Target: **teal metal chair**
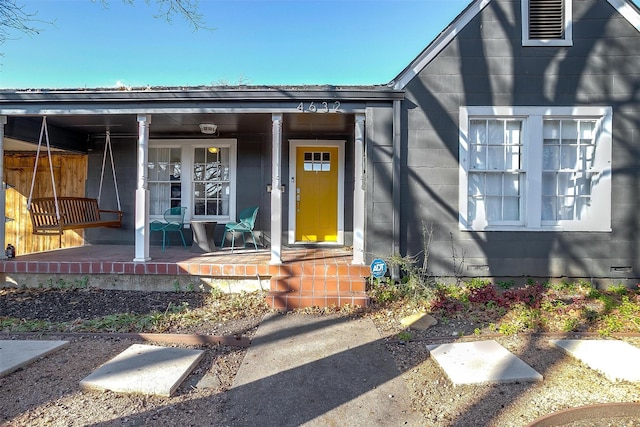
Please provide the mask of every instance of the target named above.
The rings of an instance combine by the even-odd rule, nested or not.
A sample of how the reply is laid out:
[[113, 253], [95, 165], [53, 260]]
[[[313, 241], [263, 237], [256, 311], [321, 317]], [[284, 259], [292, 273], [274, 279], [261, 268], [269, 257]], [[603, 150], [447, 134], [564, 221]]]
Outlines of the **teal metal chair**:
[[246, 246], [245, 233], [250, 233], [252, 238], [255, 249], [257, 250], [257, 245], [253, 231], [259, 207], [250, 207], [241, 211], [238, 218], [238, 222], [229, 222], [225, 225], [225, 229], [220, 246], [222, 248], [225, 242], [227, 233], [231, 231], [232, 237], [232, 252], [233, 252], [235, 241], [235, 233], [238, 232], [242, 234], [243, 240], [243, 248], [245, 244]]
[[164, 221], [155, 220], [150, 223], [150, 231], [158, 231], [162, 232], [162, 251], [165, 251], [165, 245], [166, 241], [170, 245], [166, 238], [166, 233], [172, 231], [179, 232], [182, 239], [183, 245], [185, 248], [187, 245], [183, 233], [185, 213], [187, 209], [186, 207], [174, 207], [166, 210], [163, 214]]

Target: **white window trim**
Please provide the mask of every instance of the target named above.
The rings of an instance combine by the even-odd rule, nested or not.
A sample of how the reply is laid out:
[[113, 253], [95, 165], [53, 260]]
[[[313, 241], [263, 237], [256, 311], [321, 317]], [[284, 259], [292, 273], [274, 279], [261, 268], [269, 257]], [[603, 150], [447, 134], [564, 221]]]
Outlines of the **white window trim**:
[[[183, 173], [181, 175], [182, 204], [188, 208], [185, 215], [185, 223], [195, 220], [213, 220], [223, 224], [227, 222], [235, 220], [236, 216], [237, 168], [237, 139], [182, 139], [150, 140], [149, 145], [150, 148], [181, 148], [181, 164]], [[213, 146], [224, 148], [229, 148], [230, 176], [229, 216], [199, 215], [193, 215], [192, 182], [194, 148], [203, 148]], [[162, 215], [150, 215], [150, 219], [162, 219]]]
[[522, 0], [521, 5], [522, 27], [522, 46], [573, 46], [572, 33], [572, 0], [564, 0], [565, 13], [564, 32], [564, 39], [550, 39], [546, 40], [538, 39], [529, 39], [529, 0]]
[[[612, 107], [500, 107], [480, 106], [478, 107], [461, 107], [459, 113], [459, 229], [469, 231], [588, 231], [611, 232], [611, 157], [612, 135]], [[526, 175], [526, 181], [522, 191], [524, 210], [522, 214], [522, 225], [511, 226], [505, 225], [490, 225], [482, 223], [471, 223], [467, 218], [468, 200], [469, 145], [468, 140], [469, 122], [470, 118], [508, 119], [513, 118], [524, 118], [522, 160]], [[567, 221], [558, 221], [552, 225], [542, 224], [541, 217], [542, 137], [542, 121], [546, 117], [573, 119], [578, 118], [593, 118], [602, 119], [598, 144], [598, 160], [596, 166], [601, 175], [591, 197], [599, 203], [596, 214], [587, 220]], [[539, 141], [538, 145], [531, 141]]]

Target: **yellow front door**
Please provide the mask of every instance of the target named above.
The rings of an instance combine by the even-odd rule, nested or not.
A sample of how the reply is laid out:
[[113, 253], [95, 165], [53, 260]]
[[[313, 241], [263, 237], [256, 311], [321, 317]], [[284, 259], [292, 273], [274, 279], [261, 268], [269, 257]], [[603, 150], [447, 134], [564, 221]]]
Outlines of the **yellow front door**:
[[296, 147], [296, 177], [297, 183], [296, 190], [296, 241], [309, 242], [337, 242], [338, 238], [338, 147], [305, 147]]

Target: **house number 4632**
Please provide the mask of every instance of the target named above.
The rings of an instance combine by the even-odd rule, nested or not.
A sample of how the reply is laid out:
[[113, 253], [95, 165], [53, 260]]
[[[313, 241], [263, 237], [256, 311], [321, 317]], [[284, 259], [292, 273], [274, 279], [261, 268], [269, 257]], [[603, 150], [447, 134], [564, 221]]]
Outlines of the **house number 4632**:
[[339, 101], [329, 102], [324, 101], [318, 103], [312, 102], [305, 104], [305, 102], [300, 102], [296, 109], [302, 112], [321, 113], [334, 113], [341, 112], [340, 105], [341, 105]]

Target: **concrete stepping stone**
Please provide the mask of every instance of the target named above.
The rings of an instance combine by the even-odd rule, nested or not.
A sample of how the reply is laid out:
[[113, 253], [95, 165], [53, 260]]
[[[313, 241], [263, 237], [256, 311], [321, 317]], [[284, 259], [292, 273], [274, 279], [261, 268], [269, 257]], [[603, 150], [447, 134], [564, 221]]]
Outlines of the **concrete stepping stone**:
[[36, 340], [0, 340], [0, 377], [7, 375], [12, 372], [54, 352], [68, 345], [70, 341]]
[[138, 344], [134, 344], [99, 368], [80, 382], [80, 386], [85, 389], [106, 390], [122, 393], [137, 393], [167, 396], [171, 396], [183, 381], [195, 367], [204, 354], [204, 350], [196, 350], [155, 346]]
[[570, 355], [579, 360], [591, 368], [602, 373], [608, 379], [613, 382], [619, 381], [640, 382], [640, 349], [622, 341], [612, 340], [551, 340], [551, 343], [558, 347]]
[[424, 312], [421, 312], [402, 318], [400, 322], [403, 327], [423, 331], [428, 329], [438, 323], [436, 319], [432, 316]]
[[454, 385], [461, 385], [491, 383], [504, 383], [526, 381], [541, 381], [543, 376], [494, 340], [476, 342], [429, 345], [427, 347], [435, 361], [445, 372]]

